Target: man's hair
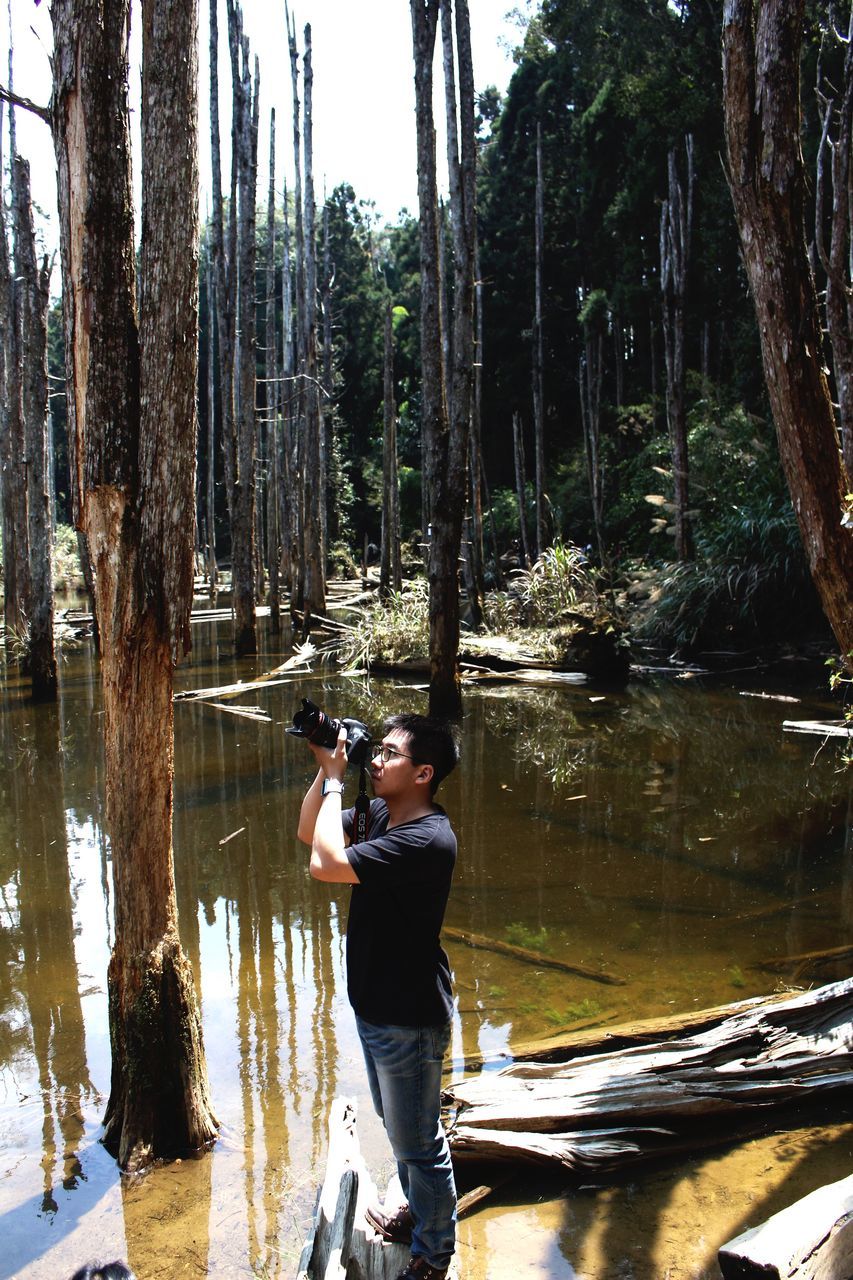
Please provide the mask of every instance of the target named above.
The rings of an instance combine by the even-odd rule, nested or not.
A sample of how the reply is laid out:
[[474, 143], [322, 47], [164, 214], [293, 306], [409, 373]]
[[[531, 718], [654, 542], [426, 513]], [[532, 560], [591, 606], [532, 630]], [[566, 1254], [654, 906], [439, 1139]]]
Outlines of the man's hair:
[[107, 1264], [97, 1262], [86, 1264], [73, 1274], [70, 1280], [135, 1280], [134, 1273], [124, 1264], [118, 1260]]
[[388, 717], [383, 724], [384, 733], [399, 731], [407, 734], [411, 755], [418, 763], [429, 764], [434, 768], [429, 791], [434, 795], [439, 785], [459, 762], [459, 751], [455, 735], [450, 723], [439, 718], [409, 713], [404, 713]]

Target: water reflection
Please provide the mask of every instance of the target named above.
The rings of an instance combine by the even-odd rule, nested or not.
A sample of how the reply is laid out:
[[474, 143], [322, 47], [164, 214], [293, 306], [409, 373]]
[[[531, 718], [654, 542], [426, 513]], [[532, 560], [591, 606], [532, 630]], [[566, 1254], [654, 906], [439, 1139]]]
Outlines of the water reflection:
[[[100, 700], [91, 653], [82, 648], [65, 662], [59, 708], [31, 708], [21, 682], [8, 675], [0, 696], [0, 907], [1, 1221], [7, 1231], [3, 1274], [56, 1278], [93, 1256], [126, 1256], [139, 1276], [291, 1274], [323, 1162], [329, 1104], [337, 1092], [359, 1098], [361, 1140], [379, 1178], [391, 1165], [365, 1090], [360, 1054], [345, 995], [342, 945], [348, 890], [313, 883], [293, 833], [311, 762], [303, 747], [282, 732], [301, 696], [375, 724], [388, 711], [424, 709], [424, 692], [400, 684], [310, 677], [240, 697], [269, 711], [274, 724], [259, 723], [201, 703], [176, 706], [176, 880], [182, 942], [197, 976], [215, 1108], [224, 1126], [214, 1152], [123, 1183], [96, 1140], [110, 1071], [104, 980], [110, 944], [109, 850], [104, 836]], [[449, 942], [458, 1000], [452, 1047], [457, 1066], [568, 1029], [711, 1004], [771, 989], [797, 967], [784, 959], [841, 945], [853, 925], [853, 846], [850, 785], [832, 751], [779, 730], [791, 707], [708, 689], [640, 686], [620, 694], [494, 688], [468, 697], [462, 765], [442, 790], [459, 835], [460, 857], [447, 924], [621, 976], [624, 986], [608, 986]], [[529, 1233], [531, 1274], [653, 1277], [666, 1272], [667, 1215], [687, 1216], [679, 1247], [707, 1232], [709, 1256], [744, 1208], [742, 1199], [714, 1209], [716, 1171], [748, 1156], [745, 1149], [644, 1178], [639, 1187], [577, 1193], [537, 1210], [526, 1185], [464, 1228], [465, 1275], [495, 1278]], [[269, 669], [285, 657], [267, 634], [257, 663], [236, 666], [227, 655], [230, 638], [209, 623], [195, 632], [195, 664], [179, 673], [183, 687], [213, 686]], [[789, 1142], [789, 1160], [779, 1159], [780, 1183], [844, 1172], [847, 1130], [828, 1144], [821, 1132]], [[847, 971], [842, 961], [814, 969], [821, 982]], [[688, 1210], [685, 1186], [707, 1188]], [[828, 714], [811, 698], [801, 717]], [[645, 1205], [642, 1233], [632, 1217], [637, 1203]]]

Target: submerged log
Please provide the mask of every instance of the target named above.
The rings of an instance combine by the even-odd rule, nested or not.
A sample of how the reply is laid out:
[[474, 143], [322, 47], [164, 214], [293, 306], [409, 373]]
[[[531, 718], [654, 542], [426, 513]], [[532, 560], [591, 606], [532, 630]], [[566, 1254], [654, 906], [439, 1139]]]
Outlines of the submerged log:
[[576, 1172], [600, 1172], [758, 1132], [778, 1120], [782, 1107], [802, 1106], [853, 1085], [853, 978], [787, 999], [753, 1004], [693, 1035], [557, 1063], [519, 1062], [499, 1071], [451, 1083], [448, 1091], [459, 1110], [449, 1135], [454, 1159], [496, 1159], [556, 1163]]
[[848, 1280], [853, 1274], [853, 1175], [820, 1188], [724, 1245], [719, 1251], [718, 1259], [723, 1280]]
[[489, 950], [528, 963], [540, 968], [552, 968], [591, 980], [610, 985], [626, 985], [626, 980], [607, 971], [571, 963], [550, 957], [542, 953], [456, 928], [444, 926], [441, 933], [448, 940], [458, 942], [473, 948]]

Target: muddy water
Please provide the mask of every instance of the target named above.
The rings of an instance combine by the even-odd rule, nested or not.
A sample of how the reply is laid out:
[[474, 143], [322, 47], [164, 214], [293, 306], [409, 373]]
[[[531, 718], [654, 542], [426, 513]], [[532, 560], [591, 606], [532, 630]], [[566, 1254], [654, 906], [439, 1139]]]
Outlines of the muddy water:
[[[0, 687], [0, 1226], [0, 1275], [62, 1280], [86, 1259], [124, 1257], [141, 1277], [292, 1275], [324, 1160], [328, 1106], [337, 1093], [358, 1098], [362, 1146], [380, 1184], [391, 1170], [388, 1152], [370, 1106], [343, 982], [343, 939], [348, 891], [311, 882], [293, 832], [310, 769], [306, 750], [281, 732], [302, 695], [375, 724], [389, 711], [425, 709], [424, 692], [393, 681], [306, 677], [238, 699], [269, 711], [271, 725], [203, 705], [177, 704], [175, 855], [181, 931], [201, 996], [209, 1073], [222, 1134], [212, 1153], [122, 1183], [98, 1140], [110, 1072], [105, 985], [111, 938], [110, 850], [104, 831], [100, 696], [91, 652], [86, 647], [65, 655], [59, 707], [34, 709], [14, 674]], [[781, 720], [838, 714], [815, 693], [798, 693], [800, 704], [671, 682], [604, 696], [585, 689], [544, 693], [506, 686], [469, 695], [461, 767], [442, 795], [460, 836], [460, 861], [446, 923], [617, 975], [625, 985], [604, 985], [449, 942], [458, 1005], [453, 1034], [453, 1070], [481, 1054], [495, 1059], [523, 1043], [567, 1030], [700, 1007], [767, 991], [798, 976], [792, 956], [849, 942], [853, 917], [853, 846], [850, 781], [835, 750], [781, 731]], [[853, 1127], [838, 1110], [802, 1119], [805, 1126], [639, 1174], [610, 1187], [567, 1187], [557, 1177], [519, 1180], [459, 1229], [461, 1273], [476, 1280], [525, 1275], [603, 1280], [714, 1277], [719, 1243], [819, 1184], [849, 1173]], [[194, 665], [179, 672], [179, 687], [209, 687], [271, 668], [283, 658], [267, 636], [258, 663], [232, 664], [227, 633], [197, 627]], [[799, 973], [801, 981], [830, 980], [843, 972], [830, 967]]]

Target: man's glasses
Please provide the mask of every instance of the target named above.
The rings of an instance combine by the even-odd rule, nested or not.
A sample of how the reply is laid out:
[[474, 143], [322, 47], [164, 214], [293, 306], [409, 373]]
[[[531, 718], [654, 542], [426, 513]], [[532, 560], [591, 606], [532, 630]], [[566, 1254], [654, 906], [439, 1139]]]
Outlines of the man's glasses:
[[379, 757], [384, 765], [396, 757], [401, 757], [416, 762], [414, 757], [398, 750], [394, 746], [382, 745], [377, 747], [373, 758]]

